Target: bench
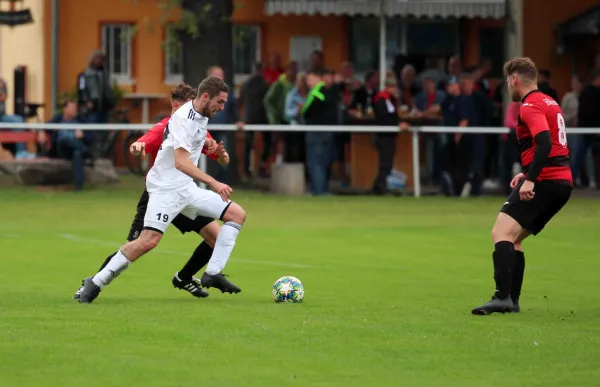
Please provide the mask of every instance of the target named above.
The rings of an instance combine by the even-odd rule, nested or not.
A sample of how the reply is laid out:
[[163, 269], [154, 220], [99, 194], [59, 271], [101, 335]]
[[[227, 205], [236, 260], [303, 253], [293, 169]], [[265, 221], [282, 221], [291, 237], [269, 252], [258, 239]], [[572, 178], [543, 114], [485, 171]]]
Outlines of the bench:
[[[36, 158], [34, 159], [22, 160], [0, 161], [0, 172], [3, 172], [14, 177], [19, 184], [30, 185], [73, 185], [73, 174], [72, 163], [70, 160], [49, 158]], [[98, 185], [114, 184], [119, 182], [119, 177], [111, 160], [105, 159], [99, 159], [95, 161], [93, 166], [86, 164], [85, 171], [85, 179], [87, 184]]]
[[0, 131], [0, 144], [5, 143], [24, 143], [35, 142], [37, 139], [37, 133], [29, 131], [9, 131], [3, 130], [5, 131]]

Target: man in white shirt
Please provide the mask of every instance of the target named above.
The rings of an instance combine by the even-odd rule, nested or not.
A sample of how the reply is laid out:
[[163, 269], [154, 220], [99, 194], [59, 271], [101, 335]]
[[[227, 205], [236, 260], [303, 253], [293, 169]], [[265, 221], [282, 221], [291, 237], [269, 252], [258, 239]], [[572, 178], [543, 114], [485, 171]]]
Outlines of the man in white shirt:
[[[238, 205], [229, 200], [232, 190], [228, 185], [219, 182], [199, 169], [197, 165], [206, 137], [208, 120], [224, 108], [228, 95], [228, 86], [218, 77], [208, 77], [198, 86], [198, 97], [180, 107], [170, 119], [164, 134], [164, 139], [154, 164], [147, 177], [146, 185], [150, 196], [144, 220], [144, 229], [139, 238], [131, 242], [126, 243], [104, 268], [94, 276], [84, 279], [84, 286], [79, 299], [79, 303], [90, 303], [99, 295], [100, 291], [137, 259], [157, 246], [169, 224], [180, 213], [192, 219], [199, 215], [221, 219], [224, 223], [218, 234], [213, 254], [201, 279], [202, 285], [207, 288], [214, 287], [224, 292], [237, 293], [241, 291], [238, 287], [229, 282], [221, 273], [231, 254], [238, 234], [245, 221], [245, 211]], [[201, 189], [193, 181], [201, 181], [211, 187], [213, 191]]]

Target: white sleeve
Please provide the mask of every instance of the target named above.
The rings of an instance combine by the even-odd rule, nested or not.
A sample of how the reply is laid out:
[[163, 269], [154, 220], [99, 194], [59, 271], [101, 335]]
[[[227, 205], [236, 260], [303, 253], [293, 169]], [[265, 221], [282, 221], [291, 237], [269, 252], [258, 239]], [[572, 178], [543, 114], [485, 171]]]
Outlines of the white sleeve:
[[182, 148], [191, 153], [192, 151], [192, 135], [190, 135], [188, 128], [191, 121], [176, 115], [174, 115], [169, 122], [169, 133], [172, 137], [174, 149]]

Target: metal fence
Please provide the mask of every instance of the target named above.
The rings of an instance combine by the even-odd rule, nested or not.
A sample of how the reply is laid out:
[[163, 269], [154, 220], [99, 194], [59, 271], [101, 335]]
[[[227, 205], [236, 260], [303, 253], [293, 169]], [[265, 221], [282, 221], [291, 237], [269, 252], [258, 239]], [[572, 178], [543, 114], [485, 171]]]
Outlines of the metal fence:
[[[435, 126], [411, 126], [409, 130], [412, 134], [412, 147], [413, 191], [415, 197], [421, 197], [421, 185], [419, 134], [424, 133], [453, 133], [504, 134], [509, 133], [510, 129], [503, 127], [457, 127]], [[314, 126], [292, 125], [244, 125], [244, 131], [256, 131], [263, 132], [267, 131], [282, 132], [307, 132], [311, 131], [320, 132], [375, 133], [399, 133], [399, 128], [392, 126]], [[101, 131], [147, 131], [153, 126], [149, 124], [62, 124], [40, 123], [0, 123], [0, 130], [67, 130], [74, 129]], [[568, 134], [600, 134], [600, 128], [568, 128]], [[208, 125], [209, 131], [238, 131], [235, 124], [227, 125]], [[201, 158], [200, 168], [206, 170], [206, 157]]]

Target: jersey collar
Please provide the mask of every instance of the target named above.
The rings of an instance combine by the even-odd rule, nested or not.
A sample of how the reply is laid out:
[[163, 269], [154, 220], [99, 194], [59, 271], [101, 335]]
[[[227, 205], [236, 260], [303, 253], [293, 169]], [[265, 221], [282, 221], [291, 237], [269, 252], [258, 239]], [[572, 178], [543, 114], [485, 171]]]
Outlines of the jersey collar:
[[538, 92], [542, 92], [538, 89], [534, 89], [536, 90], [533, 90], [529, 92], [522, 98], [521, 103], [525, 103], [526, 98], [532, 94]]

